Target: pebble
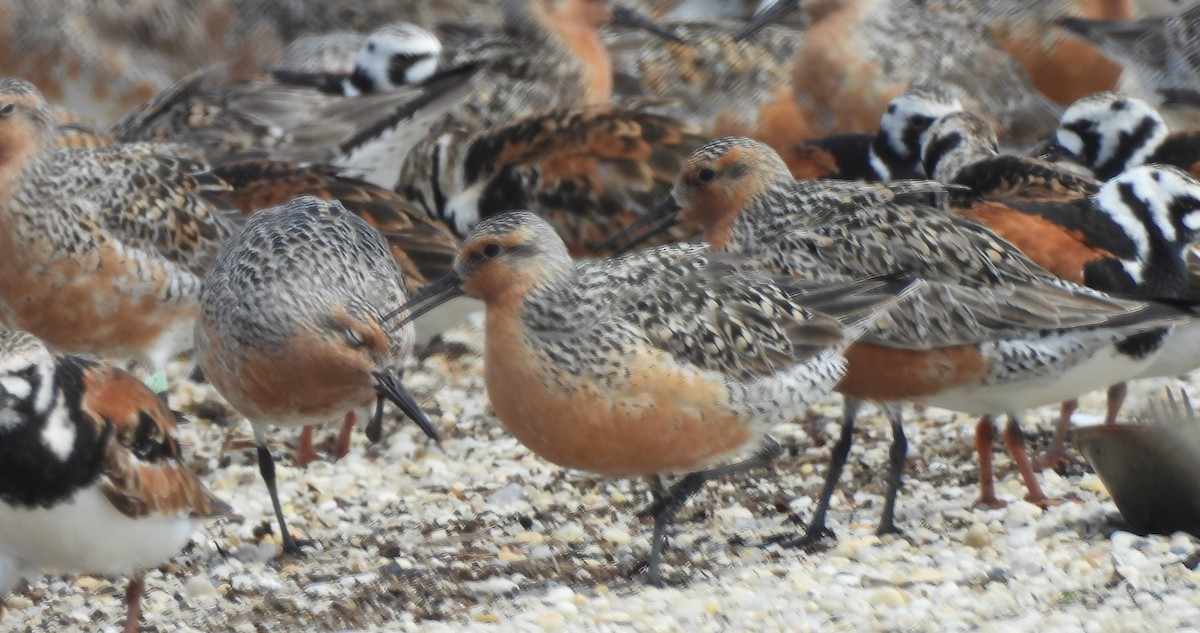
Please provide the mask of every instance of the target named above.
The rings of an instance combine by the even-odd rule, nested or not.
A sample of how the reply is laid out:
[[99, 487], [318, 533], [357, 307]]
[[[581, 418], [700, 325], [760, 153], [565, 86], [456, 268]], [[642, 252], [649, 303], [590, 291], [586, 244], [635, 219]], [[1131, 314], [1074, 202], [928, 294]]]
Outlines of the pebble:
[[963, 541], [967, 545], [974, 548], [981, 548], [986, 547], [991, 544], [991, 534], [987, 526], [981, 523], [975, 523], [966, 530]]
[[510, 563], [528, 560], [528, 557], [520, 552], [505, 548], [500, 551], [497, 557], [499, 560]]
[[905, 604], [906, 601], [904, 596], [899, 590], [894, 587], [880, 587], [872, 592], [870, 599], [875, 604], [890, 608], [897, 608]]
[[74, 584], [81, 589], [87, 592], [94, 592], [98, 587], [110, 584], [107, 581], [89, 576], [83, 576], [75, 579]]
[[206, 575], [197, 575], [188, 579], [185, 586], [189, 596], [195, 597], [217, 595], [217, 589]]
[[535, 544], [533, 545], [544, 543], [546, 539], [541, 533], [529, 531], [525, 531], [516, 535], [513, 540], [519, 544]]
[[555, 603], [572, 601], [575, 597], [575, 591], [568, 587], [562, 586], [550, 589], [546, 594], [545, 599], [549, 602]]
[[17, 595], [11, 595], [5, 601], [5, 605], [10, 609], [29, 609], [34, 605], [33, 601], [23, 596]]
[[583, 527], [579, 523], [570, 522], [562, 525], [552, 532], [552, 539], [557, 542], [562, 543], [573, 543], [582, 539], [586, 534]]
[[487, 497], [488, 504], [501, 506], [514, 503], [524, 499], [524, 487], [517, 483], [511, 483], [501, 488]]
[[604, 530], [601, 534], [601, 538], [608, 543], [619, 546], [628, 545], [632, 540], [632, 536], [627, 529], [617, 527], [612, 527]]
[[481, 581], [467, 581], [464, 586], [468, 592], [483, 595], [495, 595], [512, 593], [518, 590], [519, 586], [511, 580], [499, 577]]
[[528, 556], [530, 560], [537, 561], [542, 561], [553, 558], [557, 555], [552, 547], [542, 545], [534, 548], [530, 550]]

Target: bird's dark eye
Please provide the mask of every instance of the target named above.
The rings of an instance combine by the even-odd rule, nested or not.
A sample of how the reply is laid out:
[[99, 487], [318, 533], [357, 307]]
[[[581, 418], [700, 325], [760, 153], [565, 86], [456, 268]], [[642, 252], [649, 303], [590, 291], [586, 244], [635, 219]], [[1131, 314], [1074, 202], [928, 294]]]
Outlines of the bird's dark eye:
[[0, 109], [0, 116], [8, 116], [12, 114], [15, 110], [15, 103], [5, 103]]
[[368, 42], [366, 48], [368, 53], [374, 53], [376, 48], [376, 46], [374, 42]]
[[887, 108], [887, 113], [890, 114], [894, 114], [897, 110], [897, 105], [895, 104], [889, 104]]
[[713, 169], [707, 168], [703, 168], [697, 174], [697, 178], [700, 183], [704, 183], [706, 184], [712, 182], [716, 177], [716, 173]]
[[483, 249], [483, 253], [484, 257], [489, 258], [493, 258], [500, 254], [501, 248], [498, 244], [494, 243], [488, 243]]
[[1092, 129], [1095, 125], [1094, 121], [1090, 119], [1082, 119], [1084, 120], [1075, 121], [1066, 128], [1078, 132], [1085, 132]]

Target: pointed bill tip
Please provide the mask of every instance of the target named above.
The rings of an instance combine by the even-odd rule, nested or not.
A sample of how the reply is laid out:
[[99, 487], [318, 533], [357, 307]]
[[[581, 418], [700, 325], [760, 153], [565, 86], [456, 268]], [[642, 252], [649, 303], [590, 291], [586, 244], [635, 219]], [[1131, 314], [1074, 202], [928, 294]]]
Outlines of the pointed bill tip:
[[780, 20], [801, 5], [802, 0], [766, 0], [744, 26], [733, 35], [734, 40], [739, 42], [744, 41], [756, 34], [767, 26]]
[[665, 199], [632, 223], [610, 236], [593, 245], [592, 250], [596, 252], [612, 249], [616, 255], [624, 254], [674, 226], [678, 223], [678, 215], [682, 208], [672, 195], [668, 195]]
[[398, 328], [413, 321], [442, 304], [463, 294], [461, 287], [462, 279], [456, 272], [450, 271], [442, 277], [429, 284], [424, 288], [410, 297], [404, 304], [383, 315], [382, 321], [386, 323], [400, 317], [392, 326]]
[[613, 24], [634, 28], [654, 34], [667, 40], [681, 43], [685, 41], [672, 29], [659, 23], [635, 8], [615, 1], [612, 5], [612, 20]]
[[405, 416], [414, 421], [423, 432], [436, 443], [440, 444], [440, 440], [434, 426], [417, 403], [415, 399], [402, 384], [399, 376], [394, 369], [388, 369], [374, 373], [377, 382], [376, 388], [381, 397], [386, 398], [398, 407]]

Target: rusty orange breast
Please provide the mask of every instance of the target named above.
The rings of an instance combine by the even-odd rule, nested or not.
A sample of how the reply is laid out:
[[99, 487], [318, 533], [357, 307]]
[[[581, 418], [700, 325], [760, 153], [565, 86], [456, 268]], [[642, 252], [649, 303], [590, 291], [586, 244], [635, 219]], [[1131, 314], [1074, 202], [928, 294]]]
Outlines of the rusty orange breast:
[[[1105, 56], [1092, 45], [1061, 33], [1052, 40], [1046, 37], [1045, 29], [1029, 25], [1011, 25], [1000, 23], [990, 29], [992, 34], [1001, 45], [1027, 72], [1036, 88], [1057, 103], [1064, 106], [1090, 94], [1115, 88], [1122, 72], [1122, 67]], [[1077, 17], [1111, 21], [1130, 20], [1133, 16], [1133, 0], [1079, 0]]]
[[493, 408], [508, 431], [530, 450], [555, 464], [611, 476], [640, 476], [660, 473], [693, 471], [733, 453], [756, 436], [751, 427], [727, 406], [729, 394], [725, 387], [644, 350], [621, 355], [628, 368], [614, 368], [612, 373], [625, 379], [608, 382], [586, 378], [589, 372], [571, 375], [563, 368], [549, 366], [526, 345], [518, 315], [512, 312], [504, 313], [489, 306], [485, 347], [485, 379]]
[[982, 224], [1015, 246], [1033, 261], [1061, 279], [1082, 284], [1085, 267], [1091, 262], [1113, 256], [1109, 252], [1089, 245], [1082, 231], [1068, 228], [1054, 223], [1042, 217], [1020, 212], [997, 202], [982, 202], [959, 213]]
[[974, 345], [951, 346], [926, 350], [895, 349], [868, 343], [855, 343], [846, 351], [847, 373], [836, 388], [839, 393], [864, 399], [878, 401], [904, 400], [935, 394], [952, 387], [979, 381], [987, 368], [978, 347]]
[[55, 348], [63, 351], [108, 354], [122, 354], [151, 348], [169, 327], [195, 317], [195, 303], [187, 300], [163, 302], [162, 290], [169, 283], [168, 272], [162, 265], [151, 263], [136, 270], [120, 253], [101, 244], [98, 253], [75, 255], [60, 252], [48, 242], [15, 244], [16, 237], [5, 225], [2, 249], [7, 255], [0, 259], [0, 296], [7, 305], [6, 315], [11, 325], [31, 332]]
[[197, 359], [206, 376], [231, 405], [253, 422], [274, 424], [281, 426], [297, 426], [331, 421], [356, 408], [370, 405], [376, 397], [371, 362], [367, 354], [314, 332], [300, 332], [291, 337], [285, 347], [276, 350], [247, 348], [215, 335], [215, 329], [201, 315], [197, 340]]

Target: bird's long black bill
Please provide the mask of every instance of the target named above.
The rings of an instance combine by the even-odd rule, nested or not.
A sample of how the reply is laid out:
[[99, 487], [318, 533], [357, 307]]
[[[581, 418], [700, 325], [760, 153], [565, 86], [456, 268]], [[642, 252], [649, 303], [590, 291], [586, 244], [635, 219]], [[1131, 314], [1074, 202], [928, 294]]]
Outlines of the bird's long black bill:
[[668, 40], [678, 42], [683, 42], [682, 38], [672, 30], [660, 24], [648, 16], [634, 8], [620, 3], [612, 3], [612, 20], [613, 24], [641, 30], [651, 33]]
[[376, 388], [379, 394], [395, 404], [407, 417], [414, 421], [427, 436], [436, 442], [440, 442], [437, 433], [432, 424], [417, 403], [415, 399], [404, 387], [397, 373], [391, 369], [373, 373], [376, 379]]
[[400, 327], [414, 320], [452, 299], [463, 295], [461, 284], [462, 280], [455, 272], [451, 271], [412, 296], [402, 305], [384, 316], [382, 321], [387, 322], [399, 316], [404, 315], [394, 326]]
[[1066, 17], [1055, 20], [1055, 24], [1072, 35], [1089, 42], [1094, 42], [1095, 32], [1097, 25], [1102, 27], [1111, 25], [1113, 23], [1106, 21], [1099, 21], [1082, 18], [1077, 18]]
[[1029, 153], [1040, 160], [1055, 162], [1067, 160], [1074, 161], [1074, 157], [1053, 140], [1049, 140], [1040, 144]]
[[[440, 69], [422, 83], [419, 91], [415, 94], [404, 91], [378, 93], [357, 98], [354, 111], [367, 114], [367, 109], [379, 110], [377, 116], [369, 119], [369, 124], [358, 127], [356, 132], [338, 140], [338, 151], [349, 152], [381, 134], [383, 130], [390, 130], [405, 122], [421, 120], [422, 114], [432, 111], [439, 112], [441, 105], [464, 97], [472, 88], [472, 81], [482, 65], [480, 61]], [[398, 102], [397, 96], [406, 96]]]
[[329, 73], [296, 71], [284, 68], [271, 69], [272, 77], [280, 83], [304, 87], [310, 87], [327, 94], [343, 94], [343, 77]]
[[1189, 88], [1161, 88], [1157, 91], [1163, 99], [1163, 106], [1177, 108], [1181, 107], [1200, 108], [1200, 91]]
[[626, 253], [679, 223], [677, 217], [681, 208], [673, 196], [668, 196], [651, 210], [624, 228], [593, 246], [593, 250], [599, 251], [612, 248], [616, 254]]
[[765, 27], [780, 20], [801, 5], [802, 0], [776, 0], [773, 4], [756, 12], [742, 28], [733, 35], [735, 41], [743, 41], [757, 33]]
[[371, 419], [366, 428], [366, 435], [369, 441], [373, 444], [378, 443], [382, 438], [383, 407], [384, 397], [381, 396], [376, 399], [376, 407]]

